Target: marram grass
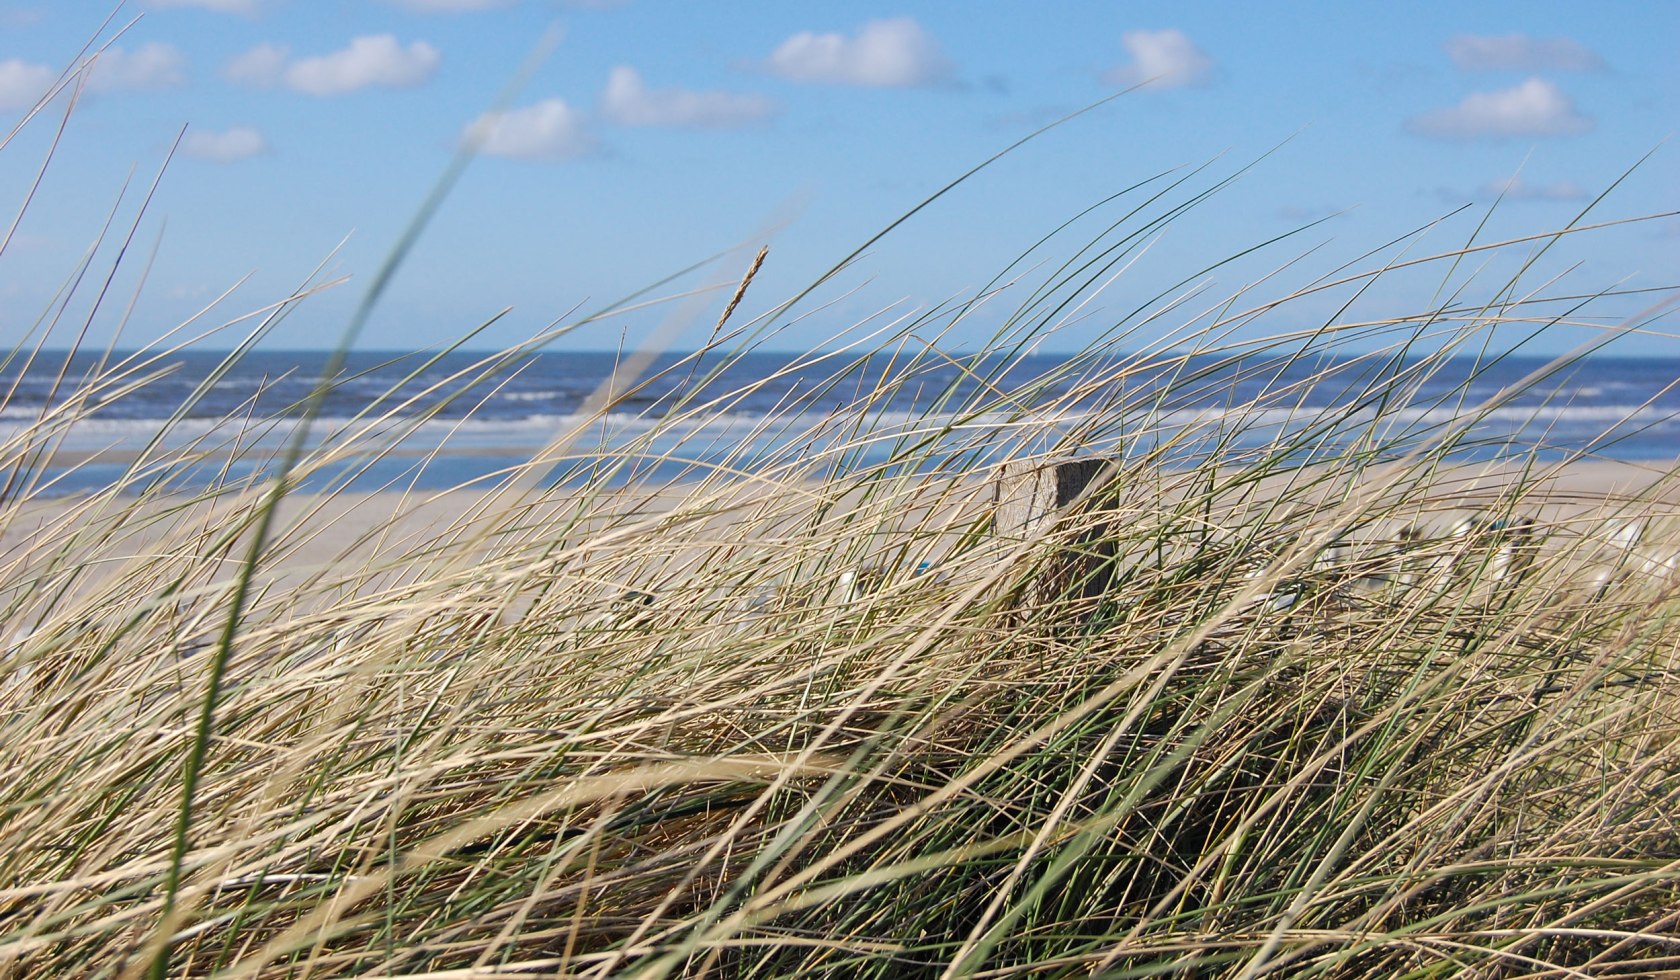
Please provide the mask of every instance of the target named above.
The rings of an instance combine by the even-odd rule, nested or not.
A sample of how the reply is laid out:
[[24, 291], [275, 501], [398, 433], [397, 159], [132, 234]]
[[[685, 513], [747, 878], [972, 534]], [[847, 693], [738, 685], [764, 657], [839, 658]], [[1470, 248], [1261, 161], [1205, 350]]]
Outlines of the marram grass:
[[[13, 975], [122, 975], [166, 944], [171, 975], [580, 975], [1243, 974], [1646, 973], [1672, 961], [1678, 861], [1674, 570], [1615, 542], [1626, 520], [1663, 521], [1662, 481], [1646, 499], [1571, 510], [1549, 503], [1538, 466], [1481, 510], [1540, 515], [1518, 573], [1510, 534], [1448, 528], [1463, 499], [1433, 452], [1378, 464], [1353, 453], [1303, 468], [1238, 457], [1179, 468], [1128, 460], [1085, 503], [1021, 536], [997, 533], [991, 471], [900, 465], [820, 479], [809, 460], [666, 486], [449, 495], [454, 520], [401, 521], [415, 495], [334, 561], [307, 563], [287, 552], [352, 526], [361, 497], [299, 498], [284, 510], [235, 632], [202, 768], [177, 896], [166, 904], [168, 861], [209, 646], [223, 619], [263, 486], [10, 503], [7, 540], [0, 953]], [[1431, 538], [1402, 537], [1437, 513]]]
[[[1446, 301], [1430, 311], [1247, 339], [1227, 332], [1331, 282], [1262, 302], [1241, 293], [1210, 305], [1191, 286], [1169, 287], [1047, 378], [1023, 382], [1002, 369], [1084, 308], [1180, 204], [1153, 197], [1027, 293], [982, 355], [946, 356], [933, 335], [977, 311], [964, 303], [881, 327], [868, 340], [800, 362], [808, 387], [728, 458], [665, 484], [634, 475], [685, 456], [658, 439], [737, 398], [700, 384], [790, 312], [779, 307], [674, 369], [693, 378], [639, 446], [597, 459], [582, 426], [503, 479], [443, 495], [303, 494], [259, 480], [185, 489], [170, 475], [252, 453], [250, 435], [282, 419], [234, 419], [201, 441], [158, 442], [108, 491], [48, 502], [56, 442], [101, 403], [156, 378], [172, 348], [109, 356], [0, 449], [7, 484], [0, 508], [0, 971], [9, 976], [406, 976], [1642, 976], [1680, 969], [1680, 678], [1672, 479], [1653, 473], [1642, 494], [1588, 501], [1558, 497], [1541, 457], [1513, 450], [1474, 498], [1460, 456], [1487, 405], [1459, 399], [1453, 422], [1422, 430], [1396, 421], [1452, 352], [1495, 359], [1490, 334], [1570, 321], [1511, 280], [1471, 303], [1455, 269], [1479, 244], [1342, 278], [1352, 290], [1399, 267], [1440, 269]], [[285, 478], [337, 486], [393, 443], [387, 430], [450, 400], [479, 398], [511, 349], [401, 406], [393, 397], [347, 428], [303, 442]], [[1128, 449], [1076, 502], [1017, 526], [999, 520], [1001, 473], [1095, 446]], [[1237, 358], [1251, 378], [1314, 362], [1343, 393], [1333, 408], [1307, 410], [1290, 384], [1196, 421]], [[905, 426], [881, 422], [889, 398], [921, 387], [925, 413]], [[1297, 424], [1258, 448], [1237, 436], [1281, 411]], [[972, 385], [927, 389], [955, 359]], [[844, 404], [806, 432], [802, 406]], [[12, 350], [13, 360], [62, 358], [40, 345]], [[554, 466], [594, 478], [551, 482]]]

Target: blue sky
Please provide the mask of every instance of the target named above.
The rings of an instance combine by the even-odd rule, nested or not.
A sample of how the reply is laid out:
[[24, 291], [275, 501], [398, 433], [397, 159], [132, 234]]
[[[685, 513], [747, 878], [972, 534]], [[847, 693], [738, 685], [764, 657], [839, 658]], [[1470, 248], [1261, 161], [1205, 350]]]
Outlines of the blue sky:
[[[137, 294], [124, 331], [135, 344], [158, 336], [243, 281], [200, 322], [223, 322], [280, 299], [347, 238], [326, 269], [351, 281], [308, 300], [279, 330], [277, 343], [308, 348], [333, 344], [376, 267], [465, 140], [481, 148], [394, 281], [361, 346], [408, 348], [444, 342], [511, 307], [475, 344], [513, 343], [578, 310], [591, 311], [720, 251], [740, 247], [665, 291], [722, 283], [726, 295], [761, 243], [772, 251], [741, 312], [750, 316], [789, 296], [944, 183], [1053, 118], [1148, 82], [1023, 146], [896, 231], [806, 304], [811, 314], [775, 339], [785, 349], [830, 342], [839, 332], [971, 294], [1067, 217], [1152, 177], [1036, 253], [1025, 278], [1040, 277], [1159, 187], [1204, 165], [1168, 198], [1177, 202], [1253, 163], [1236, 182], [1170, 225], [1045, 345], [1074, 348], [1183, 281], [1195, 295], [1137, 335], [1152, 341], [1262, 278], [1244, 305], [1275, 297], [1466, 204], [1471, 207], [1405, 247], [1412, 256], [1562, 227], [1647, 152], [1656, 150], [1587, 220], [1620, 220], [1680, 209], [1680, 146], [1668, 143], [1680, 121], [1680, 3], [1231, 4], [927, 2], [821, 4], [518, 0], [131, 0], [112, 13], [108, 3], [0, 1], [0, 182], [0, 215], [10, 227], [71, 101], [63, 92], [14, 132], [65, 68], [100, 46], [40, 187], [0, 256], [0, 339], [12, 343], [37, 327], [110, 213], [124, 232], [181, 127], [187, 135], [148, 205], [93, 333], [107, 335]], [[1666, 218], [1565, 240], [1525, 280], [1549, 293], [1680, 284], [1680, 219]], [[702, 340], [727, 295], [612, 317], [565, 340], [578, 347], [610, 347], [672, 316], [680, 348]], [[1445, 269], [1387, 277], [1343, 316], [1370, 319], [1417, 313], [1435, 302]], [[1294, 329], [1333, 316], [1352, 288], [1299, 299], [1248, 331]], [[997, 299], [944, 339], [955, 347], [979, 342], [1025, 294]], [[498, 117], [487, 114], [545, 35], [558, 40]], [[1332, 219], [1204, 276], [1206, 266], [1328, 215]], [[1602, 304], [1608, 318], [1648, 306], [1647, 296]], [[1491, 288], [1527, 251], [1480, 270]], [[1557, 328], [1541, 344], [1559, 350], [1587, 333]], [[1664, 338], [1644, 337], [1620, 350], [1673, 352]], [[94, 268], [104, 268], [123, 235], [109, 234]], [[1369, 267], [1400, 254], [1396, 246], [1358, 264]]]

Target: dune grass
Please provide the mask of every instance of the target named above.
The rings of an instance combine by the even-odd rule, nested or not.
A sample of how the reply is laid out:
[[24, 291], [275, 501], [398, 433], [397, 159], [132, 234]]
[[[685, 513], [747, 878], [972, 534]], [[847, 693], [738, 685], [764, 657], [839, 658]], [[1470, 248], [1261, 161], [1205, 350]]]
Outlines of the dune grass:
[[[668, 370], [693, 381], [660, 407], [648, 435], [601, 457], [588, 419], [503, 479], [446, 493], [352, 494], [346, 480], [445, 403], [474, 399], [546, 336], [306, 440], [271, 478], [234, 479], [229, 460], [277, 456], [255, 433], [295, 427], [299, 414], [231, 418], [198, 438], [158, 438], [107, 491], [50, 501], [57, 445], [102, 405], [158, 378], [181, 339], [103, 358], [1, 446], [0, 661], [0, 970], [11, 976], [1082, 976], [1633, 976], [1680, 968], [1680, 693], [1672, 473], [1652, 473], [1642, 493], [1584, 501], [1553, 492], [1560, 466], [1518, 448], [1504, 452], [1496, 479], [1465, 461], [1481, 418], [1510, 400], [1470, 404], [1466, 383], [1422, 406], [1422, 383], [1457, 354], [1502, 357], [1494, 338], [1577, 320], [1594, 301], [1531, 290], [1522, 271], [1485, 289], [1459, 269], [1501, 247], [1527, 253], [1590, 228], [1394, 259], [1392, 250], [1306, 287], [1208, 298], [1193, 276], [1132, 311], [1096, 313], [1091, 301], [1160, 228], [1220, 186], [1144, 182], [1109, 229], [1047, 271], [1008, 270], [975, 300], [905, 318], [788, 366], [808, 383], [726, 456], [668, 477], [692, 424], [740, 400], [705, 382], [801, 312], [782, 305], [736, 328], [725, 311], [712, 345]], [[1374, 321], [1348, 317], [1249, 340], [1257, 316], [1419, 269], [1441, 280], [1439, 304]], [[1099, 449], [1113, 460], [1073, 503], [1004, 522], [1012, 478]], [[1025, 381], [1005, 370], [1064, 324], [1098, 314], [1114, 325], [1050, 376]], [[944, 354], [940, 332], [1007, 299], [1015, 307], [981, 354]], [[1280, 380], [1243, 405], [1219, 398], [1234, 378], [1300, 378], [1341, 391], [1330, 407], [1307, 409], [1301, 382]], [[314, 278], [250, 321], [230, 364], [318, 286]], [[627, 371], [587, 411], [605, 419], [641, 379]], [[6, 356], [50, 363], [49, 331]], [[883, 410], [914, 389], [921, 409], [908, 423]]]

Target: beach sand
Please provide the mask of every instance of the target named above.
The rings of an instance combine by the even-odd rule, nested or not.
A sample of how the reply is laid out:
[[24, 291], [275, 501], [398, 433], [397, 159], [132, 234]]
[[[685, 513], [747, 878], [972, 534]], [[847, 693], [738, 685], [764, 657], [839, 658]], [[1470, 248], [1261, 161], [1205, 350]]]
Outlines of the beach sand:
[[[312, 594], [317, 605], [335, 594], [424, 591], [426, 582], [519, 577], [532, 563], [545, 561], [544, 541], [600, 541], [602, 589], [630, 588], [639, 568], [662, 566], [666, 578], [678, 577], [685, 562], [669, 549], [688, 548], [699, 562], [721, 542], [814, 552], [841, 535], [849, 500], [812, 486], [768, 486], [749, 482], [722, 490], [678, 485], [657, 491], [618, 490], [596, 493], [497, 494], [493, 492], [297, 494], [282, 501], [255, 579], [260, 589]], [[1385, 491], [1405, 500], [1369, 533], [1392, 538], [1401, 523], [1441, 530], [1477, 511], [1507, 508], [1571, 537], [1605, 535], [1620, 522], [1641, 521], [1648, 544], [1666, 552], [1679, 550], [1680, 491], [1663, 465], [1587, 461], [1548, 470], [1511, 466], [1460, 466], [1425, 475], [1425, 494], [1382, 485], [1395, 476], [1377, 469], [1356, 486], [1343, 476], [1320, 480], [1309, 470], [1271, 476], [1241, 494], [1234, 511], [1264, 507], [1278, 494], [1289, 495], [1294, 509], [1343, 515], [1378, 506]], [[172, 565], [188, 577], [187, 588], [214, 589], [232, 581], [244, 561], [261, 490], [211, 500], [159, 499], [134, 507], [133, 501], [72, 498], [29, 502], [11, 509], [0, 532], [0, 578], [12, 588], [59, 588], [68, 596], [96, 592], [141, 569], [167, 589]], [[912, 487], [892, 510], [900, 526], [921, 528], [921, 557], [938, 558], [940, 533], [953, 540], [992, 499], [987, 485], [918, 502]], [[1128, 492], [1131, 506], [1148, 509], [1154, 493], [1163, 502], [1190, 491], [1185, 474], [1161, 473]], [[657, 551], [635, 560], [638, 541]], [[73, 553], [96, 561], [65, 561]]]
[[[743, 519], [762, 535], [767, 517], [794, 515], [817, 504], [845, 506], [814, 487], [776, 487], [748, 483], [728, 492], [677, 485], [654, 491], [618, 490], [597, 493], [499, 494], [495, 492], [292, 494], [284, 499], [270, 531], [264, 566], [301, 578], [378, 563], [397, 554], [419, 559], [462, 545], [468, 553], [494, 550], [499, 541], [541, 535], [544, 528], [621, 527], [696, 508], [719, 534]], [[1572, 522], [1620, 516], [1664, 518], [1680, 510], [1680, 482], [1670, 479], [1676, 464], [1583, 461], [1555, 468], [1525, 468], [1509, 465], [1452, 467], [1431, 475], [1428, 493], [1409, 495], [1418, 521], [1447, 523], [1520, 494], [1514, 509], [1540, 520]], [[201, 549], [206, 532], [236, 528], [249, 521], [263, 496], [254, 491], [215, 500], [157, 499], [135, 508], [129, 500], [104, 501], [82, 497], [29, 501], [11, 508], [0, 531], [0, 568], [9, 575], [59, 549], [96, 548], [106, 559], [165, 554], [185, 541]], [[1348, 505], [1347, 479], [1333, 478], [1308, 492], [1286, 491], [1329, 510]], [[1266, 478], [1246, 498], [1259, 505], [1291, 484], [1312, 483], [1311, 469]], [[1159, 475], [1160, 493], [1175, 498], [1188, 489], [1173, 473]], [[229, 564], [243, 558], [245, 537], [235, 537], [224, 558]], [[989, 499], [983, 488], [965, 499], [969, 505]], [[1378, 469], [1370, 478], [1379, 482], [1389, 475]], [[1379, 496], [1382, 486], [1365, 488]]]

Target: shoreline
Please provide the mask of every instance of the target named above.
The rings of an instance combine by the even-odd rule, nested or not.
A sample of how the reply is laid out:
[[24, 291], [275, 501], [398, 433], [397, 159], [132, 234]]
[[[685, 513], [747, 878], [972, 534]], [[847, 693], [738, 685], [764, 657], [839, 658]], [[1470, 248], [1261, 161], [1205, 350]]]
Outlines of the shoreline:
[[[495, 523], [501, 535], [534, 533], [546, 523], [618, 522], [667, 513], [690, 501], [705, 512], [703, 519], [717, 531], [773, 513], [787, 520], [802, 511], [804, 494], [782, 501], [778, 490], [811, 491], [810, 500], [842, 503], [816, 485], [792, 486], [743, 480], [739, 485], [714, 489], [705, 502], [689, 498], [698, 483], [647, 487], [609, 487], [582, 492], [566, 488], [510, 494], [496, 488], [461, 490], [294, 492], [283, 499], [270, 541], [276, 567], [292, 571], [350, 565], [362, 558], [389, 557], [443, 538], [478, 532]], [[1424, 477], [1426, 488], [1404, 491], [1405, 509], [1435, 523], [1501, 504], [1518, 481], [1526, 479], [1514, 508], [1540, 520], [1563, 523], [1622, 512], [1653, 517], [1680, 513], [1680, 462], [1660, 465], [1591, 460], [1550, 467], [1524, 467], [1510, 464], [1450, 466]], [[38, 558], [41, 549], [86, 546], [101, 539], [104, 560], [166, 547], [187, 528], [191, 534], [235, 520], [264, 497], [261, 485], [213, 499], [165, 494], [133, 509], [134, 497], [105, 500], [90, 494], [29, 500], [0, 512], [0, 568], [15, 576]], [[1291, 491], [1299, 506], [1320, 506], [1327, 514], [1346, 503], [1347, 474], [1332, 472], [1322, 487], [1308, 483], [1308, 492]], [[1260, 505], [1312, 471], [1305, 468], [1268, 476], [1240, 495], [1251, 499], [1238, 509]], [[1183, 492], [1172, 470], [1154, 471], [1165, 501]], [[1408, 469], [1392, 487], [1372, 489], [1372, 504], [1420, 479]], [[978, 481], [966, 507], [987, 498]], [[1130, 499], [1146, 504], [1149, 490], [1141, 486]]]

